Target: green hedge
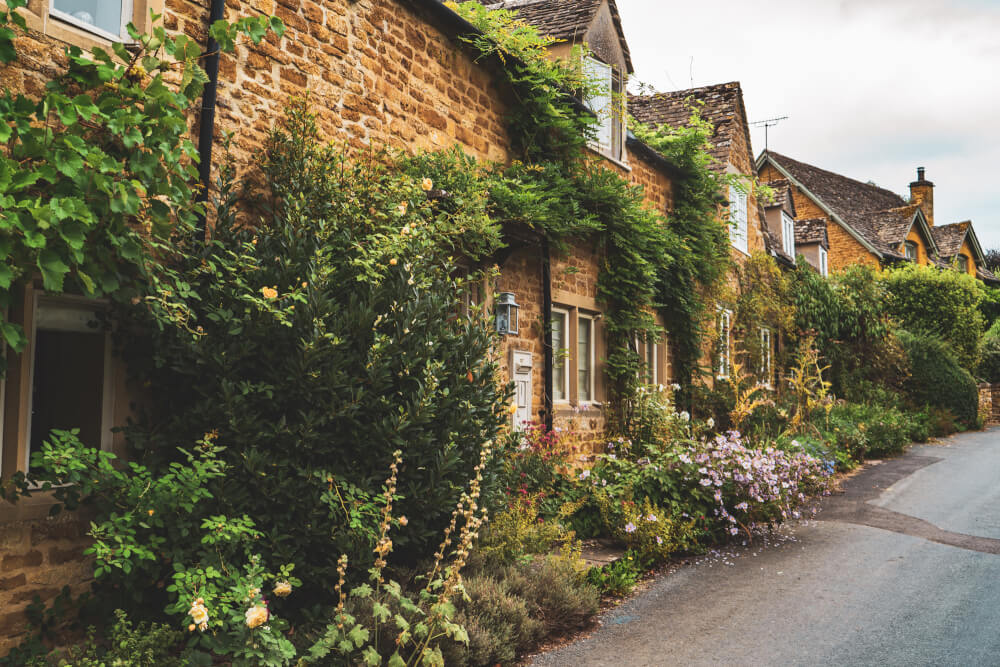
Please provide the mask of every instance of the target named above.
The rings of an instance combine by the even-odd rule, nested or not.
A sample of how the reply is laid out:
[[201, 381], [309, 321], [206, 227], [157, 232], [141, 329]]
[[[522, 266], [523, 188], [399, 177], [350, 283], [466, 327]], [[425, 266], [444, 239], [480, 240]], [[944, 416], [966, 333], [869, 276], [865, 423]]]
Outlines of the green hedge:
[[978, 419], [978, 392], [977, 383], [969, 372], [963, 368], [951, 346], [936, 337], [899, 330], [897, 334], [910, 360], [911, 375], [904, 383], [904, 391], [914, 404], [947, 409], [965, 426], [974, 427]]

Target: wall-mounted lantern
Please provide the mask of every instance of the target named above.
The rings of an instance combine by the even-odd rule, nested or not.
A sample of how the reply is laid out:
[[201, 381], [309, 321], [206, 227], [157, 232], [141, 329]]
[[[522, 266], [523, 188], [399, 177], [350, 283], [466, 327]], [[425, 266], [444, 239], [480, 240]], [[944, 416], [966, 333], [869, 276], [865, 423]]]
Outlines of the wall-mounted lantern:
[[516, 302], [514, 293], [509, 292], [500, 293], [496, 305], [496, 330], [500, 335], [518, 334], [518, 314], [519, 306]]

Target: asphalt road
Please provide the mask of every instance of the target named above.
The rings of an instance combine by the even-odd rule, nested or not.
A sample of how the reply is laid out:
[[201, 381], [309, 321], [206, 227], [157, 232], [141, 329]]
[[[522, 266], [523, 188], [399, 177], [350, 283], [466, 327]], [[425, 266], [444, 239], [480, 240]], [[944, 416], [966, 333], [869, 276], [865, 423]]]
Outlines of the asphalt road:
[[601, 618], [601, 626], [589, 637], [534, 659], [533, 665], [1000, 665], [1000, 428], [960, 435], [936, 444], [913, 447], [905, 456], [871, 465], [844, 485], [844, 492], [824, 500], [817, 518], [785, 529], [766, 546], [759, 543], [707, 555], [654, 582], [646, 591]]

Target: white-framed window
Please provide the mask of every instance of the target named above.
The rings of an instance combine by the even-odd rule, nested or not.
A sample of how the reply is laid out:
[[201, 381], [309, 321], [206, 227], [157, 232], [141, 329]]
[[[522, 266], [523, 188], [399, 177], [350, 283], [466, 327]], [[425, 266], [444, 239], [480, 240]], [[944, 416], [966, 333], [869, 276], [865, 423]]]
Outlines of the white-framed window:
[[904, 245], [904, 251], [906, 258], [912, 261], [918, 261], [918, 247], [916, 242], [910, 241], [906, 241]]
[[132, 0], [50, 0], [49, 12], [50, 16], [112, 41], [120, 41], [128, 35], [125, 27], [132, 19]]
[[578, 314], [577, 319], [577, 355], [576, 359], [577, 375], [577, 402], [592, 402], [594, 398], [594, 381], [595, 355], [594, 332], [594, 320], [590, 315]]
[[655, 384], [658, 376], [658, 347], [655, 341], [651, 337], [644, 341], [636, 337], [635, 341], [636, 349], [640, 359], [640, 367], [637, 376], [640, 381], [649, 384]]
[[828, 277], [828, 255], [827, 250], [820, 246], [818, 249], [819, 264], [819, 268], [820, 274], [824, 277]]
[[731, 343], [732, 311], [719, 307], [718, 312], [719, 340], [719, 349], [717, 371], [717, 377], [720, 379], [729, 379], [731, 368]]
[[732, 246], [744, 253], [748, 253], [748, 199], [747, 194], [731, 184], [729, 188], [730, 208], [730, 237]]
[[102, 324], [98, 314], [105, 306], [93, 300], [68, 296], [54, 297], [36, 294], [30, 344], [29, 386], [30, 390], [26, 432], [28, 440], [24, 448], [23, 469], [28, 471], [31, 453], [38, 450], [53, 429], [68, 430], [78, 428], [80, 441], [88, 447], [110, 450], [112, 441], [113, 401], [112, 362], [110, 334]]
[[597, 115], [598, 121], [593, 139], [597, 149], [603, 152], [611, 151], [612, 147], [613, 124], [615, 116], [613, 106], [613, 68], [609, 65], [594, 58], [585, 57], [583, 63], [584, 75], [589, 87], [583, 103]]
[[967, 273], [969, 272], [969, 257], [963, 254], [959, 254], [957, 258], [957, 263], [960, 270]]
[[773, 346], [770, 328], [762, 327], [760, 330], [761, 354], [761, 362], [759, 372], [763, 385], [770, 388], [772, 384], [773, 371], [772, 360], [772, 354]]
[[786, 213], [782, 210], [782, 243], [785, 254], [794, 259], [796, 257], [795, 236], [795, 231], [794, 220]]
[[553, 402], [567, 402], [569, 398], [569, 320], [569, 311], [553, 308], [551, 314], [553, 361]]

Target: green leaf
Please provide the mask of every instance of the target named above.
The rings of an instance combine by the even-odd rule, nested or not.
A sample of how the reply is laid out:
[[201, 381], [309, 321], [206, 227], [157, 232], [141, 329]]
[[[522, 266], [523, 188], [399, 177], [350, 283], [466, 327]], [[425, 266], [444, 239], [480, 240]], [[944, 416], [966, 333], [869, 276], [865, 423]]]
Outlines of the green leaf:
[[44, 289], [51, 291], [62, 291], [64, 278], [70, 269], [63, 261], [62, 257], [56, 252], [50, 249], [43, 249], [40, 254], [36, 263], [42, 274]]
[[364, 664], [371, 667], [375, 667], [382, 664], [381, 657], [373, 647], [369, 646], [362, 652], [362, 657]]

